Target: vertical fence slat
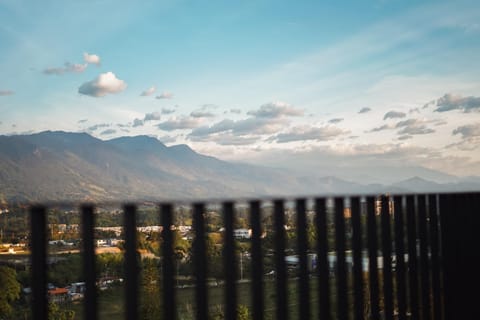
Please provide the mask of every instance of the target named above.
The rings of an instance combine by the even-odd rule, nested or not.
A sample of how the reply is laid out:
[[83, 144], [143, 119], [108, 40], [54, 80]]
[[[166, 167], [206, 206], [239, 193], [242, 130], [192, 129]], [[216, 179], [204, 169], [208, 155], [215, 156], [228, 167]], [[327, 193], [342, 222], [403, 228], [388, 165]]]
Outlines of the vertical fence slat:
[[348, 308], [347, 285], [347, 274], [345, 258], [346, 243], [345, 236], [344, 202], [344, 198], [337, 197], [335, 200], [335, 235], [337, 268], [336, 273], [337, 295], [337, 319], [343, 320], [348, 318]]
[[97, 296], [96, 283], [95, 260], [94, 235], [94, 209], [93, 205], [84, 205], [81, 207], [82, 219], [82, 229], [83, 251], [83, 271], [86, 287], [84, 303], [84, 319], [94, 320], [97, 319]]
[[319, 319], [330, 319], [331, 314], [330, 297], [329, 271], [328, 252], [327, 232], [326, 201], [324, 198], [317, 198], [315, 201], [315, 221], [317, 233], [317, 250], [318, 272], [318, 293], [319, 315]]
[[307, 239], [306, 203], [306, 199], [299, 199], [296, 201], [297, 229], [298, 251], [300, 268], [299, 281], [299, 313], [300, 319], [308, 320], [310, 317], [310, 302], [309, 277], [308, 275], [309, 271], [307, 255], [308, 246]]
[[404, 225], [404, 214], [403, 197], [399, 196], [394, 196], [394, 219], [395, 241], [395, 257], [396, 261], [395, 265], [396, 281], [396, 294], [398, 310], [398, 320], [406, 320], [406, 287], [405, 264]]
[[253, 320], [263, 320], [264, 303], [263, 288], [263, 258], [261, 246], [261, 222], [260, 201], [252, 201], [250, 204], [250, 219], [252, 231], [252, 238], [251, 242], [252, 246], [251, 250], [252, 284], [252, 316]]
[[429, 195], [428, 203], [429, 201], [428, 211], [430, 234], [431, 258], [432, 285], [433, 297], [433, 319], [442, 319], [441, 294], [440, 260], [439, 259], [440, 255], [438, 221], [438, 195]]
[[275, 267], [276, 301], [276, 319], [280, 320], [284, 320], [288, 319], [287, 296], [287, 283], [286, 279], [287, 275], [286, 271], [285, 254], [285, 221], [284, 204], [283, 200], [274, 200], [274, 210], [275, 246]]
[[416, 211], [415, 196], [410, 195], [407, 196], [406, 209], [407, 216], [408, 260], [409, 296], [411, 319], [414, 320], [419, 319], [418, 284], [417, 260], [416, 221]]
[[31, 262], [32, 266], [31, 270], [32, 300], [32, 315], [34, 320], [44, 320], [48, 319], [47, 280], [47, 253], [46, 242], [47, 238], [46, 231], [46, 219], [47, 211], [45, 207], [41, 205], [30, 207], [31, 247], [32, 251], [31, 256]]
[[195, 237], [193, 245], [194, 254], [195, 290], [196, 312], [196, 320], [208, 320], [208, 305], [206, 281], [207, 274], [207, 260], [206, 255], [205, 232], [204, 203], [194, 203], [193, 218], [193, 222]]
[[456, 292], [455, 275], [457, 245], [456, 238], [458, 231], [454, 222], [457, 214], [454, 204], [454, 196], [451, 194], [441, 194], [439, 200], [440, 220], [441, 236], [442, 254], [441, 258], [443, 271], [444, 312], [444, 316], [446, 320], [455, 319], [456, 314], [455, 305], [452, 303], [455, 299]]
[[370, 318], [373, 320], [379, 320], [379, 292], [378, 273], [377, 252], [378, 242], [377, 237], [376, 208], [375, 198], [368, 196], [367, 199], [367, 228], [368, 236], [367, 241], [368, 245], [369, 265], [369, 278]]
[[125, 315], [127, 320], [132, 319], [136, 319], [138, 315], [138, 273], [139, 269], [137, 261], [136, 238], [136, 206], [132, 204], [128, 204], [124, 206], [124, 221], [125, 243], [125, 291], [126, 311]]
[[164, 319], [176, 320], [176, 299], [174, 285], [174, 274], [175, 266], [173, 246], [174, 246], [173, 239], [172, 224], [173, 226], [172, 215], [172, 204], [162, 204], [160, 207], [161, 220], [163, 228], [162, 231], [162, 240], [163, 238], [162, 248], [163, 258], [162, 275], [163, 293], [162, 291], [163, 305], [163, 311]]
[[353, 261], [353, 275], [354, 297], [354, 320], [360, 320], [364, 319], [364, 308], [363, 280], [362, 243], [362, 232], [360, 214], [360, 197], [355, 197], [351, 199], [351, 209], [352, 231], [352, 239]]
[[224, 261], [224, 265], [226, 272], [226, 277], [225, 294], [226, 298], [225, 311], [225, 318], [235, 320], [237, 319], [236, 304], [237, 306], [236, 283], [236, 275], [235, 250], [235, 244], [233, 234], [234, 210], [232, 202], [227, 202], [223, 204], [224, 224], [225, 228]]
[[384, 303], [384, 318], [387, 320], [393, 320], [393, 292], [392, 269], [391, 258], [392, 252], [391, 233], [390, 224], [391, 220], [390, 203], [390, 198], [386, 196], [381, 196], [381, 227], [382, 245], [383, 267], [383, 281]]
[[431, 315], [430, 290], [430, 279], [428, 249], [428, 242], [427, 219], [426, 211], [427, 211], [426, 203], [427, 197], [426, 195], [418, 195], [418, 225], [420, 245], [420, 259], [421, 297], [421, 301], [422, 319], [429, 320]]

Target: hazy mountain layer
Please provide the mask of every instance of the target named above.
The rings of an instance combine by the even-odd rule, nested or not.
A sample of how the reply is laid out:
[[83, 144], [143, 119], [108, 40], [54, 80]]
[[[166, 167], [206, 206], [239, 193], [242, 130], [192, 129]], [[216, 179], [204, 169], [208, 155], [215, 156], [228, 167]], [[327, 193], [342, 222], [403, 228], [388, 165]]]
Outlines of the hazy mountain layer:
[[413, 192], [460, 190], [480, 190], [480, 179], [471, 176], [467, 181], [457, 183], [441, 184], [415, 177], [389, 186], [360, 184], [350, 182], [333, 177], [297, 176], [283, 170], [228, 162], [196, 153], [186, 145], [166, 146], [156, 139], [147, 136], [123, 137], [107, 141], [97, 139], [85, 133], [48, 132], [30, 135], [0, 136], [0, 198], [12, 201], [66, 200], [110, 200], [159, 199], [253, 197], [272, 195], [319, 195], [327, 193]]

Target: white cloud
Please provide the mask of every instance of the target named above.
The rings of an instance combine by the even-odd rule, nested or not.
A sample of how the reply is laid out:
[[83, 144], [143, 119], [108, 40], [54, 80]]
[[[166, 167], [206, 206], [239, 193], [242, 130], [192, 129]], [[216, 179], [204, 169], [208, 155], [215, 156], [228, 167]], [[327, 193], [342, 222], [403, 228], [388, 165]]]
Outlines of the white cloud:
[[310, 140], [323, 141], [332, 140], [341, 135], [350, 133], [350, 131], [346, 130], [333, 126], [316, 127], [310, 126], [299, 126], [293, 128], [289, 131], [285, 133], [281, 133], [271, 138], [279, 143], [284, 143], [296, 141], [303, 141]]
[[149, 96], [156, 92], [156, 87], [154, 86], [151, 87], [141, 93], [140, 96]]
[[174, 93], [168, 92], [164, 92], [159, 95], [155, 97], [157, 98], [155, 99], [172, 99], [174, 95], [172, 94]]
[[303, 116], [304, 111], [295, 108], [289, 104], [284, 102], [271, 102], [273, 103], [268, 103], [261, 106], [258, 110], [250, 111], [246, 114], [251, 115], [260, 118], [276, 118], [286, 116]]
[[79, 87], [78, 92], [81, 94], [88, 95], [94, 97], [102, 97], [108, 94], [112, 94], [121, 92], [126, 89], [127, 85], [124, 81], [117, 78], [113, 72], [106, 72], [108, 73], [103, 73], [93, 80], [86, 82]]
[[98, 55], [94, 54], [89, 54], [85, 52], [83, 55], [84, 62], [88, 63], [89, 64], [94, 64], [98, 66], [100, 65], [100, 57]]

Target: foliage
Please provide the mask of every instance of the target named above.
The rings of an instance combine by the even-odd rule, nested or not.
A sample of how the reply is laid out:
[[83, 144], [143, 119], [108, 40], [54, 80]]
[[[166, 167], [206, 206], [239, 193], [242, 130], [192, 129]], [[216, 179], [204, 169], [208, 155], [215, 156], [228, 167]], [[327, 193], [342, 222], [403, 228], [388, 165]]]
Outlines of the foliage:
[[8, 316], [12, 314], [13, 309], [11, 304], [19, 298], [21, 288], [19, 283], [16, 278], [16, 271], [10, 267], [0, 266], [0, 315]]
[[[240, 320], [248, 320], [252, 319], [249, 308], [245, 305], [239, 304], [237, 307], [237, 319]], [[216, 305], [210, 317], [211, 320], [221, 320], [225, 319], [224, 311], [222, 306], [220, 305]]]
[[54, 303], [50, 303], [49, 306], [48, 313], [48, 318], [51, 320], [74, 320], [75, 318], [75, 313], [73, 310], [61, 309], [59, 305]]
[[159, 319], [161, 315], [160, 296], [159, 273], [159, 269], [157, 261], [152, 259], [143, 259], [142, 264], [141, 293], [140, 315], [140, 319], [146, 320], [153, 319]]
[[56, 263], [52, 264], [49, 270], [49, 281], [55, 285], [61, 287], [67, 286], [73, 282], [77, 282], [82, 281], [82, 265], [81, 256], [77, 254], [69, 254], [67, 255], [62, 255]]

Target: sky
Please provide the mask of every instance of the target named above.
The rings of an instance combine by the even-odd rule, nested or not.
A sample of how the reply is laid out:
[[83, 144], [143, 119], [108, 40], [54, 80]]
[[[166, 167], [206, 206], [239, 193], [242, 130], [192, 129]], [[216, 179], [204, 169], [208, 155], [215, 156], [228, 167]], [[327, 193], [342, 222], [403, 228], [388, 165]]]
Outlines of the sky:
[[151, 135], [168, 145], [186, 143], [198, 152], [223, 159], [292, 168], [301, 164], [309, 168], [376, 167], [420, 166], [459, 176], [480, 175], [480, 3], [476, 1], [410, 1], [406, 0], [336, 1], [243, 1], [239, 3], [219, 1], [44, 1], [0, 0], [0, 135], [26, 134], [49, 130], [84, 132], [105, 140], [120, 136]]

